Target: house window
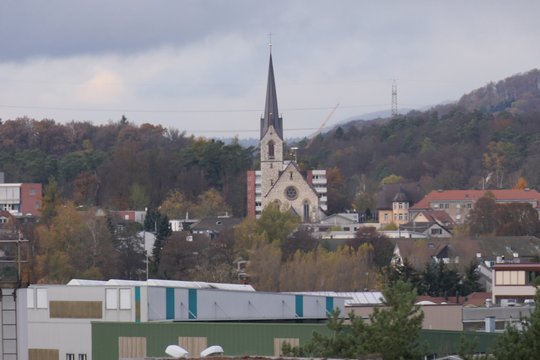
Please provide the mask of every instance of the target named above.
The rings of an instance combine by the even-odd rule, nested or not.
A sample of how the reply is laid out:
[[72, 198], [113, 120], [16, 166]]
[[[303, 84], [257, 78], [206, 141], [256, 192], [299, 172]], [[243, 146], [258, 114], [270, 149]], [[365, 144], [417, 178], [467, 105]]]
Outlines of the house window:
[[66, 360], [75, 360], [75, 354], [71, 353], [66, 353]]
[[399, 210], [400, 209], [404, 208], [403, 207], [403, 204], [402, 203], [398, 203]]
[[293, 174], [292, 170], [289, 174], [290, 178], [290, 180], [293, 180]]
[[78, 360], [87, 360], [87, 354], [78, 354]]
[[384, 216], [384, 220], [385, 222], [388, 221], [388, 214], [385, 213]]
[[399, 214], [399, 219], [400, 221], [403, 220], [403, 215], [401, 214]]
[[404, 214], [404, 220], [407, 221], [408, 221], [408, 214]]
[[472, 203], [467, 203], [467, 208], [470, 209], [472, 208]]
[[441, 235], [442, 233], [442, 229], [438, 228], [433, 228], [435, 229], [431, 229], [431, 234], [434, 235]]
[[33, 188], [31, 188], [29, 192], [30, 197], [31, 196], [35, 196], [36, 194], [36, 190]]

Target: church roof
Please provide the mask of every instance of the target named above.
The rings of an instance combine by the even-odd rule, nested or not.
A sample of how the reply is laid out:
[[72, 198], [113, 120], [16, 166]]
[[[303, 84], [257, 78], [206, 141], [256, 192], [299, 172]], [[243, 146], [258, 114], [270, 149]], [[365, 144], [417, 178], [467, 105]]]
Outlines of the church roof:
[[270, 54], [268, 77], [265, 108], [263, 119], [262, 117], [261, 122], [261, 129], [260, 138], [262, 139], [272, 124], [278, 136], [283, 140], [283, 130], [282, 119], [279, 115], [277, 100], [277, 96], [275, 82], [273, 67], [272, 55]]

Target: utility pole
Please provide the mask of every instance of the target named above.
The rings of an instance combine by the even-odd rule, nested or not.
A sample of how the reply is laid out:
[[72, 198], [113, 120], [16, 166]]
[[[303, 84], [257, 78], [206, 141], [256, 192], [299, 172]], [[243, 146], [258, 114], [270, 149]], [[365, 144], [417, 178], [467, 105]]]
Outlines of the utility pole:
[[398, 111], [397, 92], [397, 84], [395, 78], [392, 83], [392, 89], [391, 108], [391, 114], [394, 118], [398, 116]]

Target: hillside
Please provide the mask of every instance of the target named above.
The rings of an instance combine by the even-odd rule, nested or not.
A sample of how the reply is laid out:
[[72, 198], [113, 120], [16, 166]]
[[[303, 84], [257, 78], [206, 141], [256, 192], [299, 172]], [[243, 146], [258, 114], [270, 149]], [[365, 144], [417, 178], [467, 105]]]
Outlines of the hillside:
[[[455, 104], [440, 105], [426, 111], [413, 111], [395, 118], [381, 118], [367, 121], [346, 123], [327, 133], [318, 135], [311, 144], [306, 138], [295, 145], [299, 146], [298, 159], [303, 167], [334, 169], [329, 174], [329, 207], [335, 211], [350, 207], [356, 196], [356, 208], [373, 207], [367, 200], [377, 189], [382, 179], [393, 174], [411, 181], [420, 181], [426, 189], [443, 188], [513, 187], [520, 175], [526, 179], [529, 187], [540, 188], [540, 70], [532, 70], [483, 87], [465, 95]], [[193, 201], [210, 188], [217, 189], [237, 216], [245, 215], [245, 171], [256, 166], [258, 156], [254, 147], [243, 147], [237, 141], [227, 144], [219, 140], [197, 139], [176, 131], [148, 124], [135, 126], [125, 118], [115, 123], [97, 126], [84, 122], [73, 122], [63, 125], [51, 120], [20, 119], [0, 121], [0, 171], [5, 172], [7, 182], [47, 182], [52, 176], [57, 180], [61, 197], [79, 204], [94, 205], [120, 209], [154, 207], [160, 206], [172, 190], [179, 190], [188, 201]]]
[[[345, 181], [348, 197], [352, 198], [364, 189], [373, 193], [383, 178], [393, 174], [412, 181], [420, 181], [428, 189], [499, 187], [513, 187], [520, 175], [526, 179], [529, 187], [540, 188], [540, 71], [532, 70], [483, 87], [463, 96], [457, 103], [437, 106], [427, 111], [413, 111], [395, 118], [378, 119], [377, 123], [367, 122], [359, 129], [355, 123], [345, 124], [329, 133], [321, 135], [306, 149], [307, 142], [300, 142], [299, 158], [308, 166], [323, 167], [338, 167]], [[489, 182], [484, 183], [490, 173]]]

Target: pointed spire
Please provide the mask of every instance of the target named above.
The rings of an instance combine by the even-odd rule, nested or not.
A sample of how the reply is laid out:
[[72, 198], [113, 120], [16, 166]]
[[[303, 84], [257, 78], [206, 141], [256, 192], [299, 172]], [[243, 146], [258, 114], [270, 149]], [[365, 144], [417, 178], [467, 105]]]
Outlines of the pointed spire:
[[261, 120], [261, 138], [265, 135], [270, 125], [273, 125], [279, 137], [283, 140], [283, 135], [282, 118], [279, 117], [275, 80], [274, 75], [272, 58], [272, 54], [270, 52], [270, 57], [269, 66], [267, 87], [265, 109], [264, 116]]

